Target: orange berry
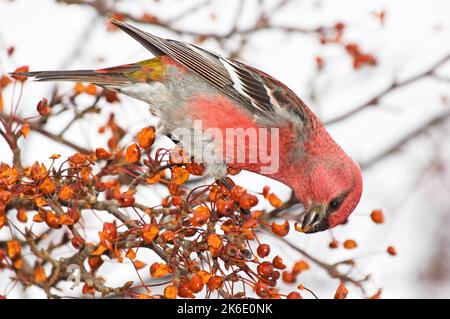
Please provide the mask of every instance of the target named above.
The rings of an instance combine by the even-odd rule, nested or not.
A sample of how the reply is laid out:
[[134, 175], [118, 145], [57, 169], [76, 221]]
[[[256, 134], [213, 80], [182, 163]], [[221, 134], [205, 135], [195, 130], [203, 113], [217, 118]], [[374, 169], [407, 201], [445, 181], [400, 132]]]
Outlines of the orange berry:
[[39, 186], [39, 190], [43, 193], [47, 195], [52, 194], [56, 187], [52, 180], [48, 177], [46, 177]]
[[105, 239], [111, 241], [113, 241], [117, 236], [117, 229], [115, 224], [113, 223], [106, 222], [103, 224], [103, 228], [102, 233]]
[[71, 242], [72, 246], [76, 249], [80, 249], [85, 246], [85, 241], [82, 237], [76, 236], [72, 238]]
[[74, 191], [72, 187], [65, 185], [61, 188], [61, 189], [58, 194], [58, 198], [64, 201], [69, 201], [72, 197], [74, 193]]
[[3, 75], [0, 79], [0, 91], [10, 84], [12, 82], [11, 78], [5, 75]]
[[127, 147], [126, 151], [125, 156], [126, 161], [130, 163], [135, 163], [139, 161], [141, 156], [141, 152], [137, 144], [135, 143]]
[[105, 89], [103, 89], [102, 94], [105, 98], [108, 103], [113, 103], [120, 102], [120, 100], [118, 96], [117, 97], [117, 93], [111, 90]]
[[88, 263], [92, 271], [94, 271], [98, 269], [103, 263], [103, 261], [101, 257], [99, 256], [89, 256], [88, 261]]
[[339, 247], [339, 242], [336, 240], [332, 240], [329, 244], [329, 248], [331, 249], [335, 249]]
[[74, 92], [78, 94], [79, 94], [83, 93], [84, 89], [84, 85], [80, 82], [76, 82], [74, 86]]
[[342, 283], [341, 282], [337, 289], [334, 298], [337, 299], [345, 299], [347, 297], [348, 291], [344, 284]]
[[222, 239], [216, 234], [210, 234], [207, 239], [208, 245], [210, 248], [217, 249], [221, 248], [223, 246]]
[[8, 257], [12, 260], [14, 260], [21, 256], [21, 249], [20, 242], [16, 240], [11, 240], [7, 242], [7, 251]]
[[172, 285], [168, 285], [164, 290], [164, 297], [167, 299], [176, 299], [178, 292], [178, 291], [176, 287]]
[[258, 204], [258, 199], [255, 195], [249, 194], [248, 193], [243, 195], [242, 195], [239, 200], [239, 204], [242, 209], [244, 209], [248, 210]]
[[395, 247], [392, 246], [388, 246], [386, 250], [388, 254], [392, 256], [396, 256], [397, 255], [397, 251], [396, 251]]
[[255, 210], [251, 212], [250, 216], [252, 219], [259, 220], [264, 213], [262, 212], [264, 211], [259, 210]]
[[234, 211], [234, 203], [232, 200], [228, 200], [218, 199], [216, 203], [216, 205], [217, 211], [220, 215], [225, 216], [231, 215]]
[[68, 217], [72, 222], [74, 224], [78, 222], [81, 216], [81, 214], [79, 210], [77, 208], [73, 207], [67, 211], [67, 215]]
[[263, 262], [257, 266], [257, 270], [259, 275], [265, 278], [267, 278], [271, 276], [274, 270], [273, 264], [267, 261], [266, 261], [264, 262]]
[[97, 89], [95, 85], [93, 84], [89, 84], [84, 88], [84, 92], [90, 95], [96, 95]]
[[181, 196], [172, 196], [172, 203], [173, 205], [178, 207], [181, 208], [183, 204], [183, 200]]
[[146, 180], [147, 183], [151, 185], [154, 184], [158, 183], [164, 175], [164, 173], [162, 172], [158, 173], [156, 173], [152, 176], [148, 177]]
[[371, 214], [371, 218], [374, 223], [380, 224], [384, 223], [384, 215], [382, 211], [383, 210], [376, 209], [378, 210], [373, 210]]
[[265, 298], [269, 297], [270, 293], [268, 285], [260, 281], [258, 281], [254, 287], [255, 293], [260, 297]]
[[259, 257], [263, 258], [267, 257], [270, 253], [270, 246], [267, 244], [260, 244], [257, 249], [257, 253]]
[[61, 228], [60, 218], [54, 213], [50, 211], [45, 211], [45, 221], [48, 226], [49, 227], [55, 229]]
[[135, 201], [134, 192], [130, 191], [126, 191], [126, 192], [121, 193], [117, 199], [121, 207], [130, 207], [134, 205]]
[[150, 268], [150, 273], [153, 278], [158, 278], [163, 277], [169, 274], [170, 272], [170, 268], [165, 264], [156, 262], [152, 264]]
[[248, 219], [243, 223], [241, 227], [244, 229], [253, 228], [254, 228], [258, 227], [259, 223], [256, 219], [248, 218], [250, 219]]
[[172, 182], [169, 182], [168, 185], [168, 190], [170, 194], [176, 196], [180, 194], [180, 185], [176, 184]]
[[232, 167], [227, 167], [227, 174], [230, 175], [234, 176], [240, 173], [241, 169]]
[[186, 163], [185, 166], [186, 168], [192, 175], [197, 176], [202, 176], [204, 173], [206, 168], [205, 167], [203, 163], [198, 163], [192, 162], [194, 163]]
[[142, 231], [142, 235], [141, 235], [143, 239], [146, 243], [152, 243], [159, 233], [159, 228], [156, 226], [152, 224], [145, 224]]
[[219, 276], [211, 276], [213, 277], [209, 278], [207, 285], [210, 290], [213, 291], [221, 287], [223, 283], [223, 278]]
[[380, 299], [382, 291], [382, 289], [379, 289], [375, 294], [369, 297], [369, 299]]
[[193, 291], [191, 292], [197, 293], [201, 291], [203, 289], [204, 285], [202, 278], [200, 275], [197, 274], [193, 276], [190, 281], [190, 289]]
[[176, 166], [171, 169], [172, 174], [172, 182], [177, 185], [181, 185], [183, 184], [188, 180], [190, 175], [189, 171], [185, 168], [180, 166]]
[[346, 249], [353, 249], [357, 247], [357, 244], [355, 240], [350, 239], [346, 240], [343, 244], [343, 247]]
[[270, 187], [268, 186], [264, 186], [263, 189], [262, 193], [264, 198], [267, 199], [270, 192]]
[[[20, 130], [22, 135], [25, 139], [28, 135], [30, 131], [30, 125], [28, 124], [23, 124]], [[1, 110], [1, 106], [0, 108]]]
[[140, 147], [144, 148], [144, 149], [148, 148], [154, 143], [155, 137], [155, 128], [153, 127], [144, 127], [137, 135], [137, 141]]
[[193, 215], [190, 219], [191, 222], [193, 226], [197, 226], [196, 227], [204, 225], [208, 220], [210, 217], [210, 211], [208, 207], [204, 205], [196, 207], [196, 208]]
[[284, 271], [282, 275], [282, 278], [284, 282], [289, 283], [294, 283], [296, 281], [296, 277], [293, 273], [286, 271]]
[[108, 151], [103, 148], [97, 148], [95, 152], [97, 159], [101, 160], [103, 159], [107, 159], [112, 155]]
[[292, 271], [294, 274], [298, 274], [309, 269], [310, 267], [308, 263], [305, 260], [301, 260], [295, 263]]
[[92, 286], [88, 286], [90, 285], [85, 284], [82, 289], [82, 293], [85, 294], [89, 294], [94, 295], [95, 293], [95, 288]]
[[85, 154], [81, 153], [77, 152], [79, 153], [77, 153], [73, 155], [68, 158], [70, 163], [76, 165], [80, 165], [84, 164], [87, 159], [87, 156]]
[[146, 265], [147, 264], [139, 260], [135, 260], [133, 261], [134, 267], [137, 269], [135, 270], [139, 270], [145, 267]]
[[[28, 218], [26, 209], [24, 208], [18, 208], [17, 215], [18, 222], [19, 221], [23, 223], [27, 222]], [[1, 225], [0, 228], [1, 230]], [[1, 215], [1, 212], [0, 214]], [[0, 217], [1, 219], [1, 216]]]
[[34, 281], [37, 283], [42, 283], [46, 281], [47, 279], [46, 273], [45, 272], [44, 267], [40, 266], [41, 267], [37, 267], [34, 271]]
[[287, 299], [302, 299], [302, 295], [301, 297], [300, 293], [296, 292], [292, 292], [288, 294]]
[[335, 28], [337, 31], [341, 31], [345, 28], [345, 24], [342, 22], [338, 22], [335, 24]]
[[290, 228], [290, 225], [288, 221], [287, 220], [282, 224], [277, 224], [274, 222], [272, 222], [272, 227], [271, 225], [272, 231], [273, 233], [281, 237], [282, 237], [286, 236], [289, 232]]
[[152, 14], [148, 13], [144, 13], [141, 17], [141, 21], [150, 24], [158, 24], [159, 20], [158, 17]]
[[272, 193], [268, 195], [267, 199], [269, 200], [270, 204], [276, 208], [280, 207], [283, 203], [274, 193]]
[[[30, 71], [28, 66], [22, 66], [20, 67], [19, 67], [13, 72], [18, 73], [22, 73]], [[15, 75], [10, 76], [20, 82], [25, 82], [27, 80], [27, 76]]]
[[181, 282], [178, 287], [178, 295], [183, 298], [193, 298], [194, 296], [190, 287], [190, 283], [188, 282]]
[[38, 112], [41, 116], [45, 116], [49, 114], [51, 111], [51, 110], [48, 105], [48, 101], [46, 98], [42, 98], [37, 105], [37, 107], [36, 107]]
[[163, 242], [173, 242], [174, 238], [175, 240], [175, 236], [174, 232], [170, 231], [166, 231], [161, 234], [161, 238], [165, 241]]
[[234, 185], [231, 191], [230, 196], [233, 200], [238, 201], [240, 201], [240, 199], [243, 195], [247, 194], [247, 193], [246, 189], [240, 186], [236, 185]]
[[212, 276], [210, 273], [204, 270], [200, 270], [197, 274], [201, 277], [204, 284], [207, 284], [209, 280]]
[[281, 257], [277, 255], [276, 258], [275, 256], [272, 262], [275, 268], [276, 268], [281, 270], [286, 269], [287, 266], [284, 263]]

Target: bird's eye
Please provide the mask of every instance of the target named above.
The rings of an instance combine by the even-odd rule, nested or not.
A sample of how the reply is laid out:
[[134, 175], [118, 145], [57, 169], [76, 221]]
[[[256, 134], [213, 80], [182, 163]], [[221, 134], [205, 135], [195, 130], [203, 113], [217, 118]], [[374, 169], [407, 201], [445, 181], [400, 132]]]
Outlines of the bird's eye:
[[335, 198], [331, 200], [329, 204], [329, 210], [332, 211], [336, 211], [340, 206], [342, 202], [342, 198]]

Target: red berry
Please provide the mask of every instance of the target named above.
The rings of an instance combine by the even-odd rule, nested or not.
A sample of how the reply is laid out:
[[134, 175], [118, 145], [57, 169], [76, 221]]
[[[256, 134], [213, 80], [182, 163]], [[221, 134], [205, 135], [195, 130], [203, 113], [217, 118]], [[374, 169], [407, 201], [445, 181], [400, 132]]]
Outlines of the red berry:
[[259, 275], [265, 278], [267, 278], [271, 276], [274, 270], [273, 264], [267, 261], [265, 261], [257, 266], [257, 270]]
[[267, 257], [270, 253], [270, 246], [267, 244], [260, 244], [257, 249], [257, 253], [259, 257], [263, 258]]

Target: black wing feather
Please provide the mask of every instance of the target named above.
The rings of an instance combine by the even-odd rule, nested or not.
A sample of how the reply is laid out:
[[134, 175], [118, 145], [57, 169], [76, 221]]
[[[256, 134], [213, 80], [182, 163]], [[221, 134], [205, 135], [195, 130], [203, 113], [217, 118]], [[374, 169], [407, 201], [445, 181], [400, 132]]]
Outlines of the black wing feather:
[[[259, 74], [251, 68], [237, 61], [225, 59], [214, 53], [206, 50], [197, 46], [173, 40], [163, 39], [141, 30], [133, 26], [113, 19], [112, 23], [135, 39], [150, 51], [156, 55], [167, 55], [188, 68], [227, 95], [241, 103], [253, 113], [266, 117], [273, 115], [275, 112], [275, 107], [271, 102], [266, 83], [269, 79], [264, 76]], [[240, 83], [235, 83], [224, 63], [227, 63], [234, 71]], [[240, 86], [243, 92], [241, 92], [236, 86]]]
[[112, 23], [135, 39], [150, 51], [157, 55], [167, 55], [184, 65], [210, 82], [218, 86], [224, 86], [233, 84], [229, 77], [227, 72], [224, 67], [221, 68], [218, 64], [214, 64], [199, 53], [187, 47], [180, 42], [172, 40], [163, 39], [141, 30], [133, 26], [116, 20], [112, 20]]

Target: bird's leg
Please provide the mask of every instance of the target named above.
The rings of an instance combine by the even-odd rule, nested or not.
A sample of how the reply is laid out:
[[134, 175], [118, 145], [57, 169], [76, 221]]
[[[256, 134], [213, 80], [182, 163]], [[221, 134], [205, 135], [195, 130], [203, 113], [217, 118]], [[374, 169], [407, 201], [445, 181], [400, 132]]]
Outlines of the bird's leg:
[[180, 141], [175, 138], [167, 128], [163, 125], [161, 121], [157, 123], [156, 128], [156, 135], [158, 136], [162, 136], [164, 135], [170, 139], [176, 144], [179, 144]]
[[[225, 186], [230, 192], [234, 186], [234, 183], [232, 183], [231, 179], [227, 178], [228, 177], [224, 177], [215, 181], [220, 185], [221, 185]], [[250, 216], [250, 211], [246, 209], [240, 208], [241, 213], [245, 215], [246, 216]]]
[[168, 134], [164, 134], [170, 139], [171, 139], [174, 144], [178, 144], [181, 142], [175, 138], [171, 133], [166, 133]]
[[230, 191], [231, 191], [234, 186], [227, 177], [224, 177], [216, 181], [220, 184], [223, 185]]

